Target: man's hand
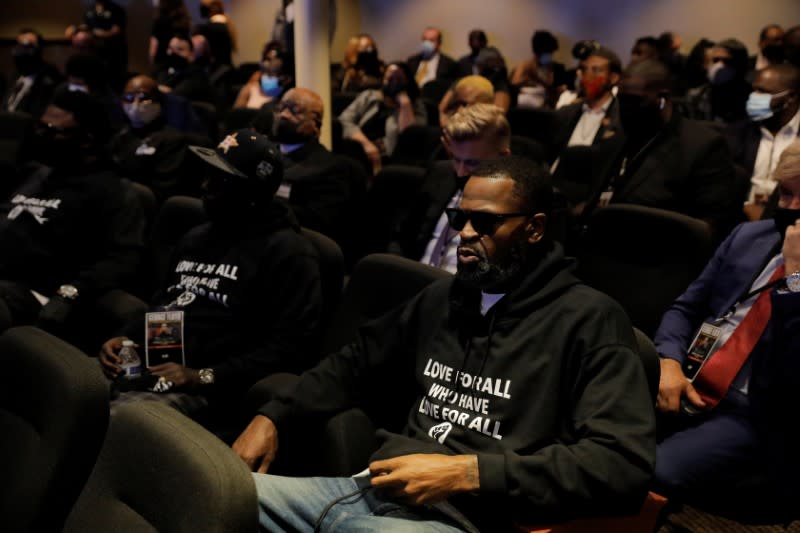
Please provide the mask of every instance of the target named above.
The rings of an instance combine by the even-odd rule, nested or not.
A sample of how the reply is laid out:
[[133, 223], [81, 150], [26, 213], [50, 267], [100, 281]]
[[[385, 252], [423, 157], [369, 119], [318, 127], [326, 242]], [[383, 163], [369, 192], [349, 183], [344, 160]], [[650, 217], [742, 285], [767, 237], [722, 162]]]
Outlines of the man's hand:
[[176, 388], [191, 388], [200, 384], [199, 375], [199, 371], [178, 364], [173, 362], [170, 362], [150, 367], [149, 372], [154, 375], [165, 378], [167, 381], [171, 381]]
[[661, 358], [660, 363], [661, 371], [657, 401], [656, 405], [659, 410], [669, 413], [677, 413], [680, 411], [681, 399], [685, 395], [691, 404], [700, 409], [704, 409], [707, 406], [684, 375], [680, 363], [674, 359], [666, 358]]
[[784, 257], [785, 269], [787, 275], [800, 271], [800, 221], [796, 221], [795, 224], [788, 226], [786, 232], [782, 252]]
[[105, 342], [102, 346], [98, 357], [103, 371], [108, 378], [113, 379], [117, 377], [122, 370], [120, 366], [121, 361], [117, 354], [121, 350], [123, 341], [129, 338], [121, 336], [115, 337]]
[[270, 465], [275, 458], [278, 448], [278, 436], [276, 427], [270, 419], [262, 415], [257, 415], [232, 445], [233, 450], [248, 466], [252, 471], [257, 467], [257, 473], [266, 473]]
[[381, 157], [381, 153], [379, 148], [371, 141], [368, 140], [362, 144], [362, 145], [366, 155], [372, 165], [373, 170], [373, 174], [377, 174], [381, 169], [382, 164]]
[[438, 454], [414, 454], [373, 462], [368, 466], [372, 475], [371, 482], [373, 487], [386, 489], [395, 496], [417, 505], [442, 501], [457, 493], [479, 490], [479, 473], [477, 456], [473, 455], [450, 456]]

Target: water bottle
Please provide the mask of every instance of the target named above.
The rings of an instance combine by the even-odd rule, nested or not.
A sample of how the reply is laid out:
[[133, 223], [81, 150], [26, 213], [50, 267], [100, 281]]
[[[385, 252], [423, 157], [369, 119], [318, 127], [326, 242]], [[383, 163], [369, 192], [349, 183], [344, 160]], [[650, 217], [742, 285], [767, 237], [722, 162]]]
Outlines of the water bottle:
[[134, 347], [134, 342], [131, 340], [124, 340], [122, 343], [122, 347], [118, 355], [120, 359], [120, 364], [124, 376], [129, 379], [139, 377], [142, 371], [142, 366], [141, 361]]

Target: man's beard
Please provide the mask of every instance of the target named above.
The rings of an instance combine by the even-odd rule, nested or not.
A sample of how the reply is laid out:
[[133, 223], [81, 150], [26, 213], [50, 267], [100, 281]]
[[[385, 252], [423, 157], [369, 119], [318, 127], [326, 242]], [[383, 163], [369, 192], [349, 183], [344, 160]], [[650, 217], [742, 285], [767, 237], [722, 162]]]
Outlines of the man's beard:
[[507, 288], [510, 282], [519, 278], [527, 263], [530, 250], [526, 241], [522, 240], [513, 243], [510, 248], [508, 254], [502, 264], [491, 263], [484, 250], [476, 243], [462, 243], [458, 249], [468, 249], [478, 257], [478, 261], [467, 263], [458, 262], [456, 276], [465, 285], [487, 291]]

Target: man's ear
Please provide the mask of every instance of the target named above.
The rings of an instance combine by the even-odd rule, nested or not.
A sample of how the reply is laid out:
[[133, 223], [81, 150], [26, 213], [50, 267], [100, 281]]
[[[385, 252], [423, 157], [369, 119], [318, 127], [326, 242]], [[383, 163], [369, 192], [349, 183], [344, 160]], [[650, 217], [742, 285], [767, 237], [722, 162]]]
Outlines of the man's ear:
[[617, 85], [619, 83], [620, 79], [620, 74], [615, 72], [612, 72], [609, 77], [609, 83], [612, 87]]
[[443, 134], [440, 138], [443, 147], [444, 147], [449, 158], [452, 157], [452, 153], [450, 147], [450, 143], [447, 136]]
[[547, 216], [542, 213], [537, 213], [530, 218], [526, 227], [527, 236], [527, 240], [530, 244], [534, 244], [540, 241], [544, 237], [546, 229], [546, 224]]

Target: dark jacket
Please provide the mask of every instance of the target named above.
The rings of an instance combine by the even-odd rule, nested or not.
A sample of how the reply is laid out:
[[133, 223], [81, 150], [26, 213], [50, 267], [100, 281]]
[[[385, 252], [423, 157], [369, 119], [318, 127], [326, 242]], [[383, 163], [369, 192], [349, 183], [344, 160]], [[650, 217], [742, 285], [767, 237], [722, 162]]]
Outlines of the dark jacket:
[[[673, 113], [672, 119], [667, 123], [652, 141], [636, 154], [627, 157], [624, 135], [615, 135], [596, 149], [603, 154], [598, 165], [593, 198], [597, 198], [613, 180], [613, 203], [629, 203], [674, 211], [709, 222], [717, 239], [721, 241], [742, 218], [742, 207], [749, 185], [747, 180], [736, 177], [729, 150], [722, 135], [705, 125]], [[623, 162], [627, 158], [624, 175], [619, 175]]]
[[[439, 52], [439, 59], [436, 72], [435, 79], [451, 83], [460, 77], [460, 70], [457, 62], [451, 57]], [[407, 62], [413, 75], [416, 75], [417, 70], [423, 58], [421, 53], [408, 57]]]
[[96, 296], [110, 289], [128, 286], [137, 272], [143, 248], [144, 216], [140, 205], [131, 191], [115, 174], [98, 169], [76, 175], [55, 171], [51, 173], [41, 168], [28, 176], [0, 207], [0, 278], [21, 282], [45, 295], [52, 295], [61, 284], [74, 284], [83, 295]]
[[301, 226], [323, 233], [338, 242], [343, 249], [350, 250], [355, 243], [358, 233], [357, 225], [364, 222], [360, 217], [366, 191], [367, 178], [363, 168], [353, 160], [330, 152], [315, 139], [290, 153], [284, 155], [284, 183], [278, 194], [284, 197], [288, 196], [288, 201]]
[[[552, 141], [549, 147], [548, 159], [551, 164], [567, 145], [583, 113], [583, 102], [578, 102], [560, 108], [555, 112], [553, 120], [554, 127], [552, 135]], [[619, 107], [616, 99], [612, 98], [611, 102], [606, 112], [605, 118], [601, 121], [601, 125], [594, 138], [594, 144], [604, 141], [622, 129], [619, 116]]]
[[170, 196], [180, 194], [199, 197], [201, 184], [200, 177], [191, 175], [188, 163], [188, 145], [210, 146], [211, 142], [208, 138], [184, 133], [173, 128], [159, 120], [158, 123], [139, 130], [126, 126], [111, 138], [108, 149], [114, 163], [120, 174], [134, 181], [144, 184], [153, 190], [159, 204]]
[[[162, 309], [167, 306], [185, 311], [184, 342], [186, 366], [197, 369], [209, 367], [215, 370], [215, 391], [229, 391], [239, 396], [254, 382], [274, 372], [298, 372], [310, 367], [316, 360], [314, 352], [320, 309], [320, 277], [317, 257], [311, 245], [299, 232], [286, 207], [276, 202], [266, 209], [264, 217], [244, 227], [220, 227], [207, 223], [190, 230], [178, 243], [172, 255], [165, 285], [151, 303], [154, 308]], [[126, 327], [126, 334], [141, 343], [144, 330], [141, 319]], [[184, 292], [195, 295], [190, 303], [181, 307], [173, 304]]]
[[[797, 391], [800, 386], [800, 362], [797, 357], [800, 352], [800, 294], [781, 292], [775, 289], [771, 293], [771, 315], [765, 330], [751, 353], [752, 371], [749, 387], [750, 402], [753, 407], [754, 421], [763, 439], [764, 449], [757, 454], [767, 463], [769, 472], [794, 513], [798, 496], [797, 479], [800, 474], [800, 465], [795, 452], [800, 443], [800, 433], [795, 424], [787, 424], [785, 414], [797, 408]], [[726, 313], [733, 303], [747, 291], [757, 275], [780, 249], [781, 240], [771, 219], [739, 225], [720, 246], [702, 273], [675, 302], [665, 315], [655, 337], [655, 343], [660, 355], [683, 362], [689, 346], [701, 324], [705, 321], [717, 319]]]
[[165, 85], [172, 88], [172, 94], [180, 96], [192, 102], [198, 101], [202, 102], [206, 102], [217, 106], [219, 102], [219, 96], [211, 85], [205, 72], [203, 69], [194, 65], [190, 65], [185, 68], [178, 71], [167, 68], [162, 69], [157, 73], [156, 78], [157, 82], [161, 85]]
[[495, 532], [515, 521], [537, 523], [602, 512], [631, 511], [639, 507], [652, 473], [655, 453], [655, 413], [630, 323], [621, 308], [607, 297], [581, 284], [571, 273], [571, 261], [564, 258], [559, 245], [554, 245], [519, 283], [483, 317], [479, 311], [480, 291], [468, 289], [452, 278], [431, 284], [409, 303], [362, 327], [356, 341], [303, 375], [294, 391], [263, 406], [259, 411], [275, 422], [280, 432], [289, 420], [314, 414], [332, 414], [356, 405], [375, 413], [402, 412], [406, 422], [401, 432], [379, 431], [380, 447], [373, 460], [418, 453], [477, 454], [480, 476], [479, 492], [452, 498], [451, 502], [479, 526], [488, 521]]

